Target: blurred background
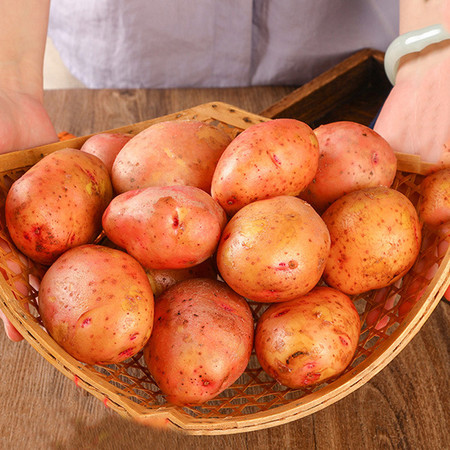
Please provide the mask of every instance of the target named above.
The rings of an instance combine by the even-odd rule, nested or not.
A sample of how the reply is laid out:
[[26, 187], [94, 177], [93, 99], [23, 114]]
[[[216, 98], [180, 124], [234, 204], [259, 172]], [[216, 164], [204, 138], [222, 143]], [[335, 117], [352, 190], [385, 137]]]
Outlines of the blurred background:
[[48, 90], [53, 89], [63, 89], [84, 87], [84, 85], [70, 73], [62, 61], [50, 38], [47, 38], [45, 55], [44, 60], [44, 89]]

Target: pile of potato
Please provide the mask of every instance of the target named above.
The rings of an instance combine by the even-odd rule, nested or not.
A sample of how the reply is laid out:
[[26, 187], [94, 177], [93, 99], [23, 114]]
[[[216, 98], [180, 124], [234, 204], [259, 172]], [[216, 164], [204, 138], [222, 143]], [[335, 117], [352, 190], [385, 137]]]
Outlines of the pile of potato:
[[[283, 385], [296, 388], [317, 384], [342, 372], [350, 362], [358, 345], [361, 321], [349, 296], [388, 286], [408, 272], [418, 256], [421, 243], [421, 221], [412, 203], [402, 194], [390, 188], [396, 173], [396, 158], [389, 144], [371, 129], [353, 122], [335, 122], [314, 129], [295, 119], [277, 119], [250, 126], [233, 140], [219, 128], [196, 120], [160, 122], [133, 136], [101, 132], [87, 140], [81, 149], [61, 149], [43, 158], [12, 185], [4, 205], [8, 230], [18, 249], [37, 263], [48, 267], [39, 287], [39, 313], [48, 332], [69, 354], [86, 363], [119, 363], [142, 350], [150, 373], [169, 401], [178, 404], [200, 404], [211, 399], [234, 383], [247, 367], [253, 348], [263, 369]], [[443, 207], [450, 221], [449, 196], [441, 195], [440, 205], [422, 203], [423, 217], [431, 221], [442, 216]], [[254, 318], [248, 301], [270, 304], [260, 318]], [[435, 198], [432, 182], [427, 183], [427, 197]], [[449, 170], [441, 173], [448, 184]], [[103, 230], [106, 237], [96, 240]]]

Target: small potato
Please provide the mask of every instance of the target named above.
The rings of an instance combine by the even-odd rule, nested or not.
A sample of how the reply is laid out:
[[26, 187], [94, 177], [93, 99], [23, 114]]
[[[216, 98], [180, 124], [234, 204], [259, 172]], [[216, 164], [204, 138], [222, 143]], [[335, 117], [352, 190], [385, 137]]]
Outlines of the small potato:
[[115, 160], [112, 171], [112, 178], [115, 191], [119, 193], [140, 188], [159, 186], [184, 185], [195, 186], [209, 193], [214, 170], [220, 156], [232, 139], [225, 132], [214, 126], [200, 121], [190, 120], [180, 121], [165, 121], [153, 125], [134, 136], [123, 148]]
[[266, 373], [283, 385], [292, 388], [300, 388], [318, 384], [341, 373], [351, 361], [358, 345], [361, 324], [359, 316], [350, 298], [339, 291], [328, 287], [317, 287], [307, 294], [285, 303], [271, 305], [262, 315], [258, 321], [255, 334], [255, 349], [258, 360]]
[[50, 153], [32, 167], [12, 185], [7, 195], [5, 210], [7, 226], [12, 239], [19, 250], [36, 262], [48, 265], [52, 263], [67, 249], [80, 245], [93, 242], [101, 230], [101, 222], [102, 214], [112, 198], [112, 188], [110, 178], [104, 164], [96, 157], [76, 149], [68, 148]]
[[274, 120], [253, 125], [244, 131], [234, 139], [224, 152], [220, 158], [213, 176], [211, 191], [212, 195], [230, 216], [234, 214], [244, 206], [256, 200], [283, 195], [298, 195], [310, 182], [313, 178], [318, 166], [319, 150], [316, 136], [309, 126], [302, 122], [294, 119], [276, 119]]
[[403, 194], [393, 189], [381, 187], [358, 190], [345, 195], [334, 202], [321, 216], [328, 227], [331, 238], [331, 248], [324, 272], [323, 277], [327, 284], [348, 294], [358, 294], [391, 285], [408, 272], [418, 256], [421, 244], [421, 228], [417, 212], [410, 200]]
[[167, 396], [167, 400], [175, 404], [184, 405], [192, 405], [201, 404], [214, 398], [235, 382], [244, 371], [249, 361], [253, 345], [254, 325], [251, 310], [246, 300], [234, 292], [224, 282], [208, 279], [193, 279], [183, 281], [171, 287], [156, 300], [155, 309], [154, 329], [152, 335], [144, 349], [144, 355], [147, 366], [156, 383]]
[[320, 152], [318, 168], [313, 180], [299, 196], [305, 200], [321, 213], [337, 199], [343, 195], [358, 189], [380, 186], [391, 187], [396, 174], [397, 160], [393, 150], [386, 140], [373, 130], [361, 124], [349, 121], [340, 121], [322, 125], [314, 130], [318, 140]]
[[150, 336], [153, 325], [154, 302], [151, 288], [144, 270], [134, 258], [122, 251], [96, 245], [86, 245], [68, 250], [46, 272], [40, 285], [38, 301], [40, 314], [46, 329], [56, 342], [75, 358], [88, 364], [103, 363], [119, 363], [140, 351]]
[[187, 279], [200, 278], [206, 278], [217, 279], [217, 272], [214, 266], [212, 258], [210, 258], [205, 261], [197, 265], [188, 268], [178, 269], [147, 269], [146, 272], [153, 290], [154, 296], [159, 296], [170, 287], [179, 282]]
[[152, 187], [126, 192], [114, 198], [103, 215], [103, 228], [108, 238], [136, 258], [147, 269], [180, 269], [197, 265], [209, 258], [215, 251], [226, 221], [225, 213], [209, 194], [198, 188], [191, 186], [172, 186], [168, 187]]
[[420, 186], [422, 197], [419, 207], [419, 215], [422, 221], [427, 224], [436, 227], [450, 221], [450, 169], [443, 169], [425, 177]]
[[269, 199], [255, 201], [245, 206], [229, 221], [224, 230], [217, 251], [217, 265], [221, 276], [235, 291], [251, 300], [261, 302], [280, 302], [290, 300], [311, 290], [318, 282], [323, 272], [330, 248], [330, 238], [328, 230], [324, 222], [311, 206], [299, 198], [291, 196], [279, 196]]
[[105, 132], [96, 134], [90, 137], [85, 141], [80, 150], [98, 157], [105, 165], [110, 175], [111, 175], [114, 161], [117, 155], [123, 147], [132, 137], [132, 135], [120, 133]]

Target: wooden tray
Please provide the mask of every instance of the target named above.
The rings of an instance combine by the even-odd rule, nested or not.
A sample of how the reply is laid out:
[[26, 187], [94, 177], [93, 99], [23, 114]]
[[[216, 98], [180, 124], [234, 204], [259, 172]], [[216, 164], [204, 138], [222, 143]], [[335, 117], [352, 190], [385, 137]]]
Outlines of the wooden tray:
[[[436, 252], [441, 239], [430, 230], [424, 230], [425, 244], [420, 256], [421, 266], [415, 268], [398, 283], [390, 288], [353, 297], [363, 323], [359, 345], [352, 363], [343, 375], [314, 389], [296, 390], [285, 388], [276, 383], [261, 370], [254, 354], [245, 373], [235, 384], [216, 399], [200, 407], [176, 407], [167, 403], [164, 396], [152, 381], [140, 354], [120, 365], [90, 366], [78, 362], [57, 345], [42, 327], [36, 305], [36, 280], [42, 276], [44, 268], [34, 264], [18, 252], [10, 240], [4, 222], [4, 203], [6, 194], [12, 182], [45, 155], [63, 147], [79, 148], [88, 136], [63, 142], [0, 156], [0, 307], [29, 343], [45, 358], [70, 379], [123, 416], [151, 426], [163, 426], [193, 434], [225, 434], [256, 430], [289, 422], [317, 411], [342, 398], [361, 386], [377, 373], [402, 350], [418, 331], [438, 303], [449, 283], [450, 263], [450, 251], [440, 257]], [[268, 119], [222, 103], [216, 102], [202, 105], [177, 113], [113, 130], [119, 132], [136, 133], [158, 121], [194, 119], [216, 124], [233, 136], [249, 126]], [[417, 187], [423, 177], [415, 173], [405, 172], [401, 163], [394, 186], [403, 192], [416, 204], [421, 198]], [[260, 305], [252, 303], [252, 308], [257, 316], [260, 312]], [[438, 269], [431, 279], [427, 274], [433, 267]], [[420, 298], [413, 297], [422, 291]], [[415, 170], [420, 173], [420, 164]], [[414, 304], [409, 312], [404, 312]]]
[[292, 92], [260, 113], [260, 115], [272, 118], [289, 117], [304, 121], [314, 128], [324, 123], [340, 120], [351, 120], [369, 126], [382, 106], [392, 86], [384, 73], [384, 56], [382, 52], [370, 49], [365, 49], [356, 53], [301, 87]]

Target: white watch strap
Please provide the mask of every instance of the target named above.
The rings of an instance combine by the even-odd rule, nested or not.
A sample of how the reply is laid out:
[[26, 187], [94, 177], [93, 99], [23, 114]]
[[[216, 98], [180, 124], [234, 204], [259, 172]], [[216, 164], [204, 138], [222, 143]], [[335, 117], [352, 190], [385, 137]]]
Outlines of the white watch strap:
[[402, 57], [410, 53], [419, 52], [428, 46], [445, 40], [450, 39], [450, 33], [440, 24], [436, 24], [424, 28], [408, 32], [399, 36], [391, 43], [386, 51], [384, 61], [384, 66], [386, 74], [390, 82], [394, 85], [399, 64]]

